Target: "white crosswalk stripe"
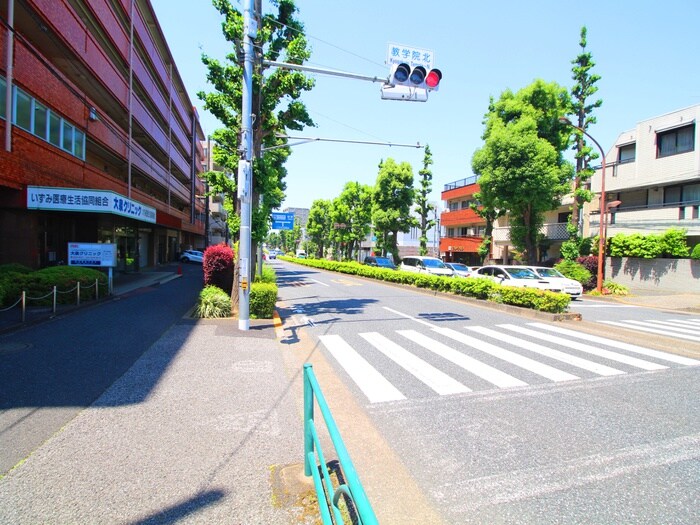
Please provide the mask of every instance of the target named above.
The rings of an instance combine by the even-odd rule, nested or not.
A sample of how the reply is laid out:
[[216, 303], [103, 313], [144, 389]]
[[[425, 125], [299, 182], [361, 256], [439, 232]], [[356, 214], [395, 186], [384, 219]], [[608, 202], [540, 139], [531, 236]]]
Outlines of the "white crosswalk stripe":
[[[672, 366], [699, 366], [700, 360], [685, 357], [545, 323], [531, 322], [526, 325], [504, 324], [489, 327], [469, 325], [463, 329], [473, 334], [421, 322], [421, 330], [398, 330], [389, 333], [365, 332], [349, 337], [352, 344], [339, 335], [322, 335], [318, 338], [370, 403], [401, 401], [415, 396], [468, 394], [474, 390], [484, 390], [485, 382], [499, 389], [523, 387], [545, 381], [560, 382], [587, 379], [600, 376], [618, 376], [635, 372], [663, 370]], [[563, 370], [524, 355], [520, 352], [561, 363]], [[407, 373], [419, 380], [391, 384]], [[612, 361], [618, 363], [614, 368], [608, 364]], [[399, 367], [389, 369], [393, 363]], [[584, 359], [579, 352], [587, 354]]]
[[601, 344], [632, 352], [665, 361], [690, 366], [695, 366], [700, 365], [700, 361], [674, 354], [668, 353], [646, 348], [631, 344], [573, 330], [541, 323], [530, 323], [529, 325], [542, 329], [552, 331], [560, 334]]
[[358, 334], [363, 338], [368, 341], [371, 345], [430, 387], [436, 392], [441, 395], [455, 394], [459, 393], [470, 392], [471, 390], [460, 383], [423, 360], [412, 354], [400, 346], [379, 333], [374, 332]]
[[624, 328], [636, 330], [644, 332], [657, 334], [687, 340], [700, 342], [700, 335], [694, 335], [675, 332], [672, 333], [668, 328], [664, 328], [648, 326], [648, 321], [624, 320], [622, 321], [599, 321], [602, 323], [612, 326], [616, 326]]
[[525, 382], [449, 347], [433, 339], [413, 330], [399, 330], [397, 333], [418, 344], [458, 366], [494, 385], [500, 388], [506, 388], [520, 386], [527, 386]]
[[602, 376], [611, 376], [625, 373], [619, 370], [587, 360], [553, 349], [514, 337], [488, 328], [475, 326], [476, 327], [466, 327], [473, 331], [531, 351], [545, 356], [589, 371]]
[[405, 399], [404, 395], [387, 380], [346, 342], [338, 335], [326, 335], [319, 338], [329, 351], [361, 389], [371, 403], [386, 401], [393, 401]]
[[543, 364], [521, 355], [483, 341], [449, 328], [443, 328], [437, 327], [434, 331], [497, 358], [501, 359], [553, 381], [565, 381], [578, 379], [578, 377], [545, 364]]

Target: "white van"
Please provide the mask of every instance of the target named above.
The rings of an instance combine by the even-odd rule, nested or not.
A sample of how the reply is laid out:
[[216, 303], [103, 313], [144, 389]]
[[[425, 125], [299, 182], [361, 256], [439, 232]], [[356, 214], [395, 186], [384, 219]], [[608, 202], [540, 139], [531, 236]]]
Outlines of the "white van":
[[296, 257], [301, 259], [305, 259], [307, 256], [305, 250], [296, 250]]
[[419, 256], [407, 256], [402, 259], [400, 267], [401, 270], [419, 273], [426, 273], [434, 275], [453, 276], [454, 274], [453, 270], [445, 265], [441, 260], [435, 257]]

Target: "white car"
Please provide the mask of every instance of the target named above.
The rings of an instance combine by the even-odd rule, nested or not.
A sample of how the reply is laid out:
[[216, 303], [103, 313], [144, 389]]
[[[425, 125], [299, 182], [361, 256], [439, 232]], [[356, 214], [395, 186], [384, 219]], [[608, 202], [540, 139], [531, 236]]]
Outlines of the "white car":
[[448, 262], [444, 264], [452, 269], [455, 276], [462, 277], [469, 277], [473, 275], [477, 268], [478, 267], [471, 267], [461, 263], [452, 262]]
[[199, 263], [203, 263], [203, 252], [196, 250], [186, 250], [182, 252], [180, 257], [180, 261], [184, 263], [190, 263], [188, 262]]
[[540, 277], [547, 280], [547, 281], [561, 285], [563, 292], [569, 294], [574, 299], [581, 297], [583, 294], [583, 286], [577, 281], [566, 277], [557, 270], [553, 268], [537, 266], [527, 266], [527, 268], [533, 271]]
[[488, 265], [482, 267], [477, 270], [474, 276], [488, 278], [502, 285], [528, 288], [534, 288], [556, 292], [563, 292], [563, 284], [559, 282], [555, 283], [547, 279], [543, 279], [532, 270], [524, 266]]
[[442, 260], [435, 257], [419, 256], [407, 256], [402, 259], [399, 269], [416, 273], [426, 273], [434, 275], [453, 276], [454, 274], [453, 270], [445, 265]]

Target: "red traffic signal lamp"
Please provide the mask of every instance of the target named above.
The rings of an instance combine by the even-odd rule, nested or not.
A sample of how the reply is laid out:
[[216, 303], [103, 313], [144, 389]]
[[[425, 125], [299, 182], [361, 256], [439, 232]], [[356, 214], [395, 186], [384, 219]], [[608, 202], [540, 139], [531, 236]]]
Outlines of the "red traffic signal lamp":
[[442, 76], [441, 70], [436, 69], [427, 70], [424, 66], [419, 65], [412, 68], [408, 63], [399, 63], [392, 66], [390, 77], [389, 79], [391, 84], [431, 90], [437, 90]]

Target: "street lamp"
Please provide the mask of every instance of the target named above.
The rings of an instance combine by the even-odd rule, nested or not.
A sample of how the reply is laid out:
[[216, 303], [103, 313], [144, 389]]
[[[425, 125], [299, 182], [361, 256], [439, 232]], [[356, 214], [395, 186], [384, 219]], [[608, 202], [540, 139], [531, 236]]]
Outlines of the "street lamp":
[[603, 267], [605, 255], [606, 237], [604, 222], [606, 214], [605, 201], [606, 197], [605, 190], [606, 161], [605, 156], [605, 152], [596, 139], [594, 138], [583, 129], [575, 125], [567, 117], [559, 117], [559, 121], [578, 130], [593, 141], [599, 150], [602, 158], [601, 175], [601, 187], [599, 209], [600, 216], [599, 221], [599, 242], [597, 268], [597, 291], [602, 294], [603, 278]]

